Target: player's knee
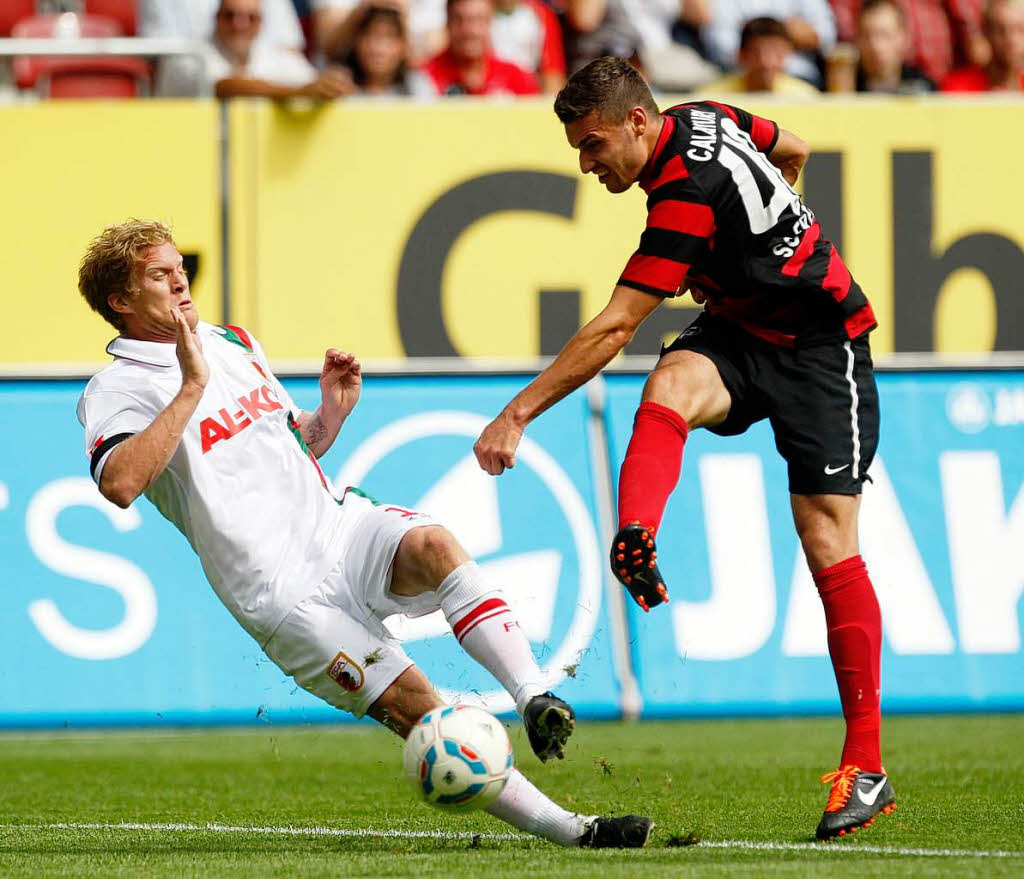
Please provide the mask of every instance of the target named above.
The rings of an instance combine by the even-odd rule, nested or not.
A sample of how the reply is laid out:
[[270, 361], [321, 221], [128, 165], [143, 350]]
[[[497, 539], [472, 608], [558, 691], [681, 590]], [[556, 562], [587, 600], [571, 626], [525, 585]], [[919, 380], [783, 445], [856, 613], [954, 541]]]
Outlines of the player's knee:
[[693, 428], [715, 423], [724, 418], [729, 408], [729, 396], [709, 361], [696, 355], [659, 365], [648, 377], [642, 397], [644, 402], [652, 402], [674, 410]]
[[439, 524], [412, 529], [403, 539], [400, 549], [405, 569], [410, 569], [414, 579], [425, 588], [433, 589], [453, 570], [467, 560], [468, 556], [451, 532]]
[[412, 666], [402, 673], [368, 709], [367, 714], [377, 721], [404, 739], [424, 714], [443, 703], [423, 673], [416, 666]]
[[812, 572], [832, 566], [853, 554], [848, 546], [846, 537], [834, 523], [824, 517], [801, 524], [797, 529], [800, 541], [808, 564]]
[[644, 387], [643, 398], [644, 402], [652, 402], [673, 409], [678, 412], [685, 418], [686, 414], [692, 407], [692, 394], [687, 387], [686, 382], [682, 381], [676, 370], [671, 368], [657, 368], [649, 375]]

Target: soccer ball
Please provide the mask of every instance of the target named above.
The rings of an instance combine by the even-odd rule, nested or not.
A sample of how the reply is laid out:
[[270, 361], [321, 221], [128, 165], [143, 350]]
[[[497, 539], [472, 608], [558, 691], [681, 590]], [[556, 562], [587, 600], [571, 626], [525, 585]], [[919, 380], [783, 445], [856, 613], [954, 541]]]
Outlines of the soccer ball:
[[407, 737], [403, 753], [403, 765], [405, 774], [421, 797], [430, 804], [450, 810], [463, 811], [484, 808], [496, 799], [504, 787], [513, 766], [513, 753], [507, 733], [499, 721], [487, 712], [475, 707], [460, 705], [434, 709], [423, 716]]

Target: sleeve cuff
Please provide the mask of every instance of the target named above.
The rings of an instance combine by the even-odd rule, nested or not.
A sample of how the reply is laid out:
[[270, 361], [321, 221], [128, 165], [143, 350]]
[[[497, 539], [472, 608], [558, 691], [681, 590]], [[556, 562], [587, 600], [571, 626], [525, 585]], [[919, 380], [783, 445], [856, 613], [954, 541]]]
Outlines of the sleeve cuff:
[[108, 456], [118, 444], [134, 435], [134, 433], [128, 432], [114, 435], [102, 441], [93, 451], [90, 460], [90, 473], [95, 482], [99, 485], [103, 467]]

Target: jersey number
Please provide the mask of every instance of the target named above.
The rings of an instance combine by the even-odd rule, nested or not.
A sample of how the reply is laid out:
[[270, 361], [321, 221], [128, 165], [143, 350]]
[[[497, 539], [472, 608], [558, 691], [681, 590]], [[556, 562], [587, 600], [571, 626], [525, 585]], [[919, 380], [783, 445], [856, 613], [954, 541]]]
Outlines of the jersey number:
[[[768, 161], [765, 155], [756, 148], [748, 134], [740, 130], [733, 120], [727, 118], [722, 121], [723, 142], [717, 159], [730, 173], [743, 203], [752, 233], [761, 234], [773, 228], [784, 211], [791, 207], [799, 214], [799, 197], [775, 166]], [[760, 173], [761, 180], [771, 192], [771, 197], [765, 205], [752, 163]]]

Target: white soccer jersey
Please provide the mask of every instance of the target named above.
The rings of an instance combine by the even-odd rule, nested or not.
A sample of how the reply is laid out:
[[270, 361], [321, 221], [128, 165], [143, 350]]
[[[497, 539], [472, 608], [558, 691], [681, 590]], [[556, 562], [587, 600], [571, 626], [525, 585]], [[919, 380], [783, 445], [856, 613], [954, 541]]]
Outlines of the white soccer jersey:
[[[206, 576], [222, 602], [262, 647], [288, 613], [315, 590], [341, 557], [347, 520], [327, 478], [304, 443], [295, 420], [300, 411], [272, 373], [259, 343], [241, 329], [198, 323], [197, 331], [211, 375], [200, 401], [169, 464], [144, 494], [183, 533], [201, 560]], [[182, 378], [174, 344], [118, 338], [106, 347], [116, 360], [90, 380], [78, 404], [77, 414], [86, 431], [86, 448], [97, 485], [109, 454], [119, 441], [145, 429], [179, 392]]]

